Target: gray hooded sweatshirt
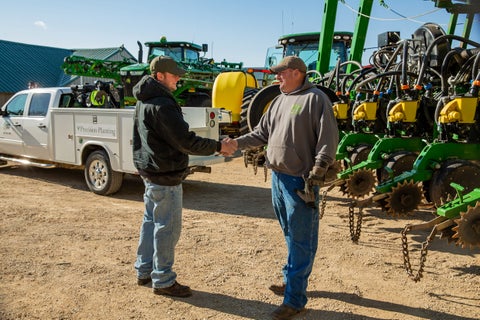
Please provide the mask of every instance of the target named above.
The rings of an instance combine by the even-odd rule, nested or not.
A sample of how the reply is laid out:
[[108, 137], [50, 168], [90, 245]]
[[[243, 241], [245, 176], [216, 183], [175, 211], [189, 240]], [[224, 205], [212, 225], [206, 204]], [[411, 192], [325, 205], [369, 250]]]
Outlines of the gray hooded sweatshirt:
[[291, 93], [282, 93], [273, 100], [269, 108], [253, 131], [236, 139], [239, 148], [243, 149], [263, 146], [268, 144], [266, 154], [267, 166], [274, 171], [293, 176], [307, 176], [314, 165], [326, 168], [334, 162], [339, 138], [339, 134], [336, 119], [333, 112], [332, 104], [328, 97], [306, 78], [303, 85]]

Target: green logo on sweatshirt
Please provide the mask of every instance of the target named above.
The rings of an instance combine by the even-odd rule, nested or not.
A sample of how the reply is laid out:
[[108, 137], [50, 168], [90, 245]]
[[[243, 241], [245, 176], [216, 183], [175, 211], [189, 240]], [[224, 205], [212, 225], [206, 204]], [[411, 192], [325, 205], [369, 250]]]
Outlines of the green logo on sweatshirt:
[[294, 104], [291, 109], [291, 114], [299, 114], [302, 109], [302, 106], [298, 104]]

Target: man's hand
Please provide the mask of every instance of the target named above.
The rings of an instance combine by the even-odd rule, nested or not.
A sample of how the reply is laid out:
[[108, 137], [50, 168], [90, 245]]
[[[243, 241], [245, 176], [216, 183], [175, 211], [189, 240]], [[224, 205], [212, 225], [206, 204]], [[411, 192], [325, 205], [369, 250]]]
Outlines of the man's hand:
[[229, 138], [226, 138], [221, 141], [221, 147], [220, 154], [222, 154], [224, 156], [232, 156], [236, 150], [237, 150], [238, 146], [237, 142], [233, 139]]
[[318, 166], [314, 166], [310, 172], [307, 180], [311, 185], [322, 186], [323, 186], [325, 179], [325, 175], [327, 171], [327, 168], [322, 167]]

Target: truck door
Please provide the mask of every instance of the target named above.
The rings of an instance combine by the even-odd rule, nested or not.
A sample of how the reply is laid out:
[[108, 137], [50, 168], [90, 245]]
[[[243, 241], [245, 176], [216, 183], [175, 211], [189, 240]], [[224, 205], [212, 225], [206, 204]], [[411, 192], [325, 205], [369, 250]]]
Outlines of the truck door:
[[40, 92], [36, 93], [33, 93], [29, 102], [27, 102], [28, 107], [25, 111], [25, 116], [23, 120], [23, 132], [24, 152], [32, 158], [49, 160], [48, 139], [48, 118], [46, 117], [51, 99], [52, 93], [48, 92]]
[[27, 93], [23, 94], [19, 94], [15, 96], [6, 103], [2, 109], [2, 115], [0, 118], [0, 153], [11, 155], [23, 155], [23, 142], [22, 138], [23, 132], [23, 117], [28, 95]]

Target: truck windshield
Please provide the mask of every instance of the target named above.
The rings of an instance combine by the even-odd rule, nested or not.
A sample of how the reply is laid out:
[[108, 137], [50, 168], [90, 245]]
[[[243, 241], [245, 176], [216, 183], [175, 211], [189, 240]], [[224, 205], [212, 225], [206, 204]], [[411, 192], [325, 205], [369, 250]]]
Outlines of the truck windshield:
[[23, 115], [26, 102], [28, 94], [20, 94], [16, 96], [10, 101], [9, 101], [5, 108], [5, 112], [6, 111], [8, 115], [15, 116], [19, 116]]

